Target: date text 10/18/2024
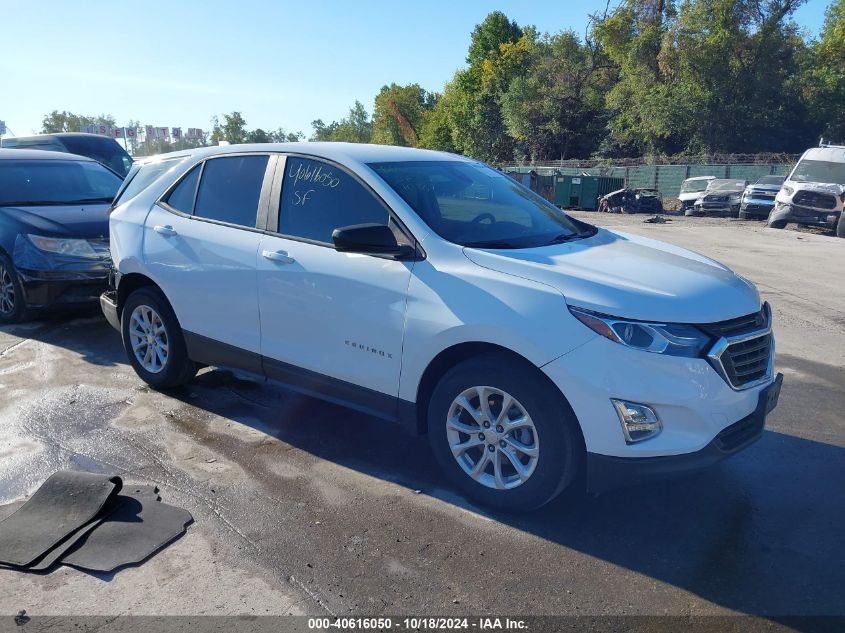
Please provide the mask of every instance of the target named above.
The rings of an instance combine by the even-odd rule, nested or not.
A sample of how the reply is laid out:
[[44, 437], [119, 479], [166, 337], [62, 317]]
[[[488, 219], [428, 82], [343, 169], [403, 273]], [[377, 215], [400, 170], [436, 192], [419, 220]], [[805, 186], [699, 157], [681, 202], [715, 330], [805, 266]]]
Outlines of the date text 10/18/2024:
[[308, 628], [314, 630], [372, 630], [381, 631], [386, 630], [407, 631], [474, 630], [525, 630], [529, 627], [524, 620], [507, 618], [491, 617], [468, 618], [462, 617], [414, 617], [398, 618], [384, 617], [362, 618], [308, 618]]

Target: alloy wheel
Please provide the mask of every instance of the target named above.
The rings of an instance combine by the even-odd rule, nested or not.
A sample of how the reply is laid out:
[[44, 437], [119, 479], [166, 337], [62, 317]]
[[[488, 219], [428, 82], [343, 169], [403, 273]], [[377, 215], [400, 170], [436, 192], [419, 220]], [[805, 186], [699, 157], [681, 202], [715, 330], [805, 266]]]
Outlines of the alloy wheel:
[[473, 479], [486, 487], [499, 490], [515, 488], [525, 483], [532, 475], [537, 465], [539, 454], [539, 438], [534, 424], [526, 409], [511, 395], [500, 389], [488, 386], [476, 386], [465, 390], [454, 399], [449, 409], [446, 422], [447, 439], [453, 456], [463, 471]]
[[10, 271], [4, 266], [0, 265], [0, 314], [9, 315], [13, 313], [15, 309], [16, 296], [14, 283]]
[[131, 312], [129, 327], [129, 336], [133, 354], [142, 368], [151, 373], [159, 373], [165, 368], [169, 355], [169, 340], [164, 324], [159, 314], [152, 307], [145, 305], [139, 305]]

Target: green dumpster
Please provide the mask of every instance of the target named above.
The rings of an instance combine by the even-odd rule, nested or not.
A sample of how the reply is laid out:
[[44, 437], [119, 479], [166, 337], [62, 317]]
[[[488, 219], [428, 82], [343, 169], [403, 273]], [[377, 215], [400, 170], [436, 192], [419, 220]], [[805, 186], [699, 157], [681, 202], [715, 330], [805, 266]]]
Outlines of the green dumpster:
[[624, 178], [614, 177], [582, 175], [575, 176], [571, 175], [559, 175], [555, 177], [554, 198], [554, 204], [562, 208], [589, 210], [597, 209], [599, 199], [606, 194], [624, 187]]

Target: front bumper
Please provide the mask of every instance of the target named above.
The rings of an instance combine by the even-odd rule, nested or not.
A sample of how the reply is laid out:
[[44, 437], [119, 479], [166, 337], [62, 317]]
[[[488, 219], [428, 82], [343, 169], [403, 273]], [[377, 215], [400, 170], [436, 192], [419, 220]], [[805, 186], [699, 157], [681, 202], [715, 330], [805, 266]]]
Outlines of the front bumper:
[[24, 270], [19, 269], [18, 274], [24, 293], [27, 305], [32, 308], [71, 306], [96, 302], [98, 297], [108, 286], [108, 276], [106, 271], [78, 272], [44, 271], [36, 270]]
[[[580, 425], [594, 474], [598, 464], [613, 464], [604, 470], [616, 470], [622, 465], [650, 470], [678, 472], [677, 464], [709, 463], [722, 454], [709, 447], [726, 429], [746, 419], [758, 410], [761, 393], [774, 383], [773, 378], [746, 389], [733, 389], [705, 359], [675, 357], [634, 350], [599, 336], [541, 368], [567, 398]], [[646, 405], [656, 412], [662, 423], [662, 433], [650, 439], [632, 444], [626, 443], [618, 416], [611, 402], [612, 398]], [[590, 490], [596, 486], [588, 482]]]
[[832, 229], [836, 227], [841, 212], [834, 210], [821, 210], [785, 203], [777, 203], [769, 217], [769, 222], [783, 221], [789, 223], [794, 223], [815, 226], [821, 226]]
[[740, 207], [739, 217], [742, 219], [767, 219], [774, 207], [774, 203], [760, 202], [751, 201], [742, 203]]
[[783, 375], [778, 373], [773, 383], [760, 392], [757, 406], [753, 412], [723, 430], [702, 449], [687, 454], [641, 458], [632, 458], [609, 456], [588, 452], [586, 464], [587, 487], [590, 492], [599, 493], [620, 487], [644, 483], [666, 477], [692, 473], [709, 467], [746, 448], [762, 437], [766, 417], [777, 405]]
[[686, 216], [706, 216], [729, 217], [738, 214], [739, 210], [739, 204], [734, 205], [726, 203], [704, 203], [702, 204], [696, 204], [692, 209], [688, 209], [685, 213]]

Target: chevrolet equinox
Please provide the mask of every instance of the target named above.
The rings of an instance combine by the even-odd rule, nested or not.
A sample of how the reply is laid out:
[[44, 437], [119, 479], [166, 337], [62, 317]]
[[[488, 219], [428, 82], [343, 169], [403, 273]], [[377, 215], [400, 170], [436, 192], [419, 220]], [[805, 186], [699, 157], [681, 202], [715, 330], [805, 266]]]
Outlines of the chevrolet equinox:
[[475, 502], [512, 511], [540, 507], [577, 481], [593, 490], [707, 466], [749, 445], [762, 434], [766, 416], [776, 404], [782, 377], [773, 373], [772, 313], [751, 283], [712, 259], [659, 241], [594, 227], [571, 217], [504, 174], [475, 160], [434, 151], [342, 143], [290, 143], [213, 147], [155, 157], [134, 166], [109, 218], [115, 287], [100, 298], [108, 321], [120, 331], [129, 361], [142, 380], [160, 390], [189, 382], [201, 364], [228, 367], [258, 374], [302, 393], [342, 404], [428, 435], [435, 459], [454, 485]]

